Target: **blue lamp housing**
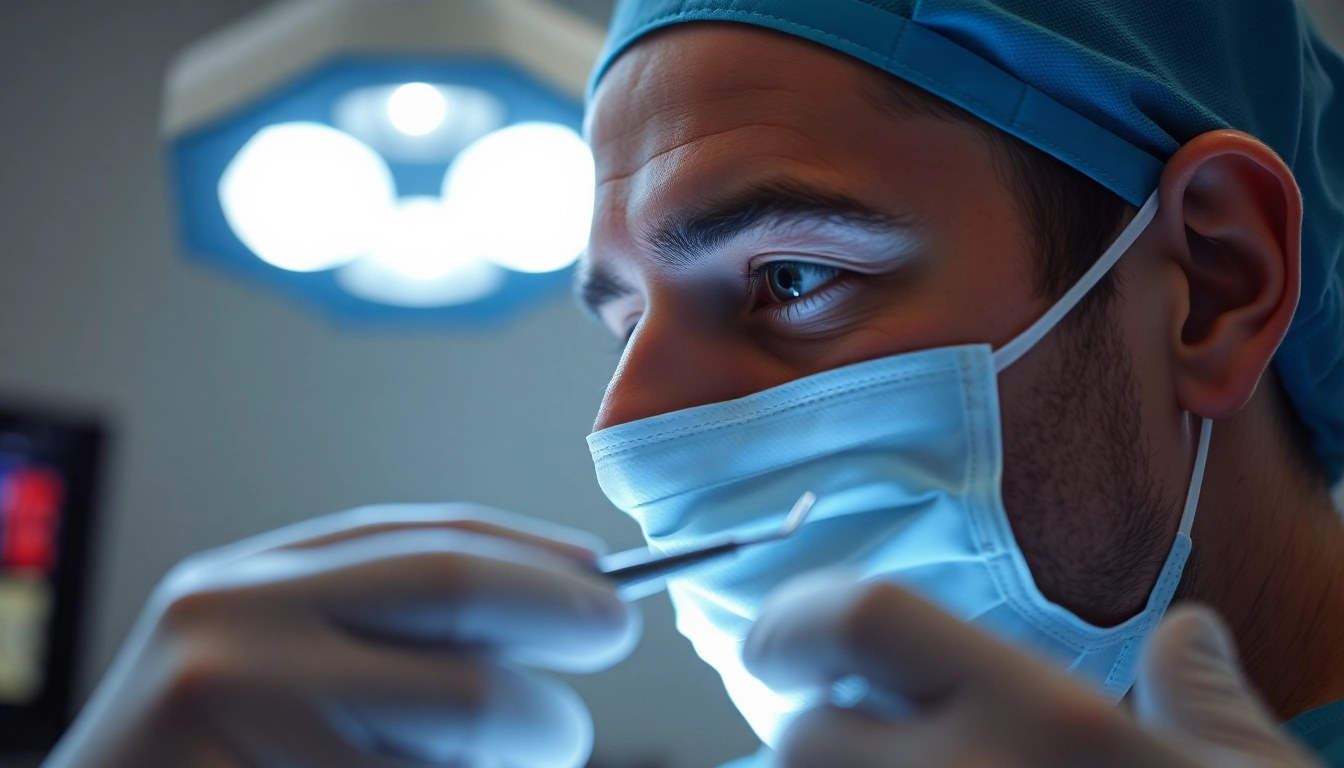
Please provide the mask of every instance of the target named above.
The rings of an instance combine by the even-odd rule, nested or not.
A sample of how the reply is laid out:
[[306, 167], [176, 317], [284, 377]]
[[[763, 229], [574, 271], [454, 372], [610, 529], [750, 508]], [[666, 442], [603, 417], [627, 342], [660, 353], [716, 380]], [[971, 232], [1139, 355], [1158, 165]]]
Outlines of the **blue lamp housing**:
[[[542, 0], [292, 0], [275, 5], [198, 43], [178, 57], [168, 76], [163, 126], [170, 179], [181, 242], [190, 257], [309, 305], [341, 323], [364, 325], [481, 327], [507, 320], [539, 302], [568, 291], [573, 262], [522, 269], [511, 263], [473, 264], [471, 274], [437, 271], [431, 277], [438, 289], [397, 272], [393, 282], [411, 291], [374, 293], [356, 288], [355, 276], [384, 267], [350, 267], [367, 253], [326, 268], [280, 268], [245, 237], [228, 210], [226, 174], [249, 143], [273, 126], [326, 127], [368, 147], [382, 159], [397, 201], [418, 201], [433, 211], [435, 201], [453, 200], [445, 186], [456, 161], [475, 143], [510, 127], [540, 126], [577, 132], [581, 126], [583, 84], [601, 45], [602, 30]], [[390, 125], [398, 119], [396, 99], [403, 95], [429, 99], [419, 113], [413, 100], [399, 131]], [[502, 174], [497, 194], [502, 204], [513, 198]], [[284, 222], [284, 192], [277, 191], [275, 215]], [[492, 238], [487, 230], [473, 240], [488, 252]], [[515, 185], [524, 198], [532, 184], [524, 174]], [[243, 188], [267, 193], [264, 180]], [[334, 212], [330, 223], [339, 228], [343, 219]], [[458, 248], [447, 233], [444, 248]], [[481, 219], [479, 204], [467, 218]], [[579, 183], [591, 193], [591, 177]], [[525, 213], [516, 228], [530, 226]], [[457, 114], [471, 106], [473, 115]]]

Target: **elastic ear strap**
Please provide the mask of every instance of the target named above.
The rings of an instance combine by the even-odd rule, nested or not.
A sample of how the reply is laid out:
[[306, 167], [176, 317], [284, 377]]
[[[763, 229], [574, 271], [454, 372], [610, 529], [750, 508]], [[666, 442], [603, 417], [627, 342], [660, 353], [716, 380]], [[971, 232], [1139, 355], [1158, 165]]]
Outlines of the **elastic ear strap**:
[[996, 372], [1001, 372], [1011, 365], [1038, 343], [1070, 311], [1079, 303], [1112, 268], [1144, 231], [1156, 215], [1158, 208], [1158, 191], [1154, 191], [1130, 223], [1111, 246], [1061, 299], [1025, 331], [1008, 343], [994, 352], [993, 356]]
[[1207, 461], [1207, 457], [1211, 436], [1212, 420], [1205, 417], [1202, 421], [1195, 462], [1182, 516], [1180, 521], [1179, 532], [1188, 536], [1192, 528], [1200, 496]]

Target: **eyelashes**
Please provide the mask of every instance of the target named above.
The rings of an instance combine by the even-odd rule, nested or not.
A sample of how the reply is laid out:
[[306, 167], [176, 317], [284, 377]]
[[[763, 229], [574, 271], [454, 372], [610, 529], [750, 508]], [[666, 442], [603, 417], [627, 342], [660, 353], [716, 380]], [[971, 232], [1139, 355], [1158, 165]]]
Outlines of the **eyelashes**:
[[751, 269], [748, 279], [748, 288], [751, 299], [751, 311], [763, 314], [770, 321], [788, 324], [798, 324], [813, 320], [834, 306], [841, 293], [846, 292], [857, 275], [853, 272], [833, 265], [797, 260], [782, 260], [761, 264]]
[[749, 286], [753, 293], [758, 293], [760, 299], [782, 304], [798, 299], [813, 293], [826, 285], [838, 276], [843, 270], [833, 266], [802, 261], [773, 261], [758, 266], [753, 269], [749, 278]]
[[[755, 314], [772, 323], [801, 326], [819, 324], [830, 326], [842, 297], [849, 293], [863, 273], [829, 264], [794, 259], [770, 261], [747, 267], [745, 278], [745, 307], [748, 314]], [[621, 353], [628, 347], [643, 319], [642, 312], [617, 336], [616, 352]]]

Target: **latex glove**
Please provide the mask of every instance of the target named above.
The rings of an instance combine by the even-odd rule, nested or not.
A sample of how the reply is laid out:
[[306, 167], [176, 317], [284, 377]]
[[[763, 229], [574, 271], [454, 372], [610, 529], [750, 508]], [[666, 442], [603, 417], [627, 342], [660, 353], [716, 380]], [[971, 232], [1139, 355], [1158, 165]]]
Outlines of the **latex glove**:
[[[956, 619], [909, 592], [888, 583], [858, 583], [850, 576], [825, 572], [793, 581], [775, 594], [745, 644], [744, 659], [749, 670], [774, 689], [828, 699], [836, 682], [861, 678], [869, 686], [869, 697], [852, 709], [823, 704], [802, 714], [786, 731], [778, 748], [778, 765], [790, 768], [852, 768], [906, 766], [1225, 768], [1307, 768], [1318, 765], [1287, 738], [1245, 682], [1226, 631], [1210, 610], [1190, 607], [1172, 610], [1150, 643], [1139, 682], [1137, 720], [1054, 669]], [[874, 716], [873, 705], [890, 714], [903, 709], [899, 716]]]
[[570, 672], [595, 671], [625, 657], [638, 638], [639, 618], [592, 569], [592, 537], [469, 505], [407, 506], [367, 508], [318, 519], [189, 558], [167, 575], [151, 598], [107, 676], [45, 767], [305, 766], [380, 767], [441, 763], [538, 768], [569, 768], [583, 764], [591, 748], [591, 720], [571, 689], [518, 668], [521, 664]]

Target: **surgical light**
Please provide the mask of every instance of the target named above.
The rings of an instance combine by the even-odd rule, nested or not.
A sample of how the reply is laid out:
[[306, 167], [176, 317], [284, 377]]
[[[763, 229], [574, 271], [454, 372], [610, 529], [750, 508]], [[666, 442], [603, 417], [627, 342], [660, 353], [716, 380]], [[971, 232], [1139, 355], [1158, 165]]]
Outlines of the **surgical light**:
[[378, 260], [361, 259], [336, 271], [336, 282], [353, 296], [380, 304], [404, 308], [427, 309], [467, 305], [486, 298], [500, 288], [505, 278], [504, 269], [480, 259], [465, 259], [454, 264], [448, 271], [433, 278], [410, 277]]
[[572, 265], [584, 249], [589, 237], [594, 201], [594, 162], [589, 148], [575, 131], [563, 125], [536, 122], [516, 125], [493, 132], [466, 148], [452, 164], [445, 179], [443, 197], [453, 216], [463, 222], [463, 238], [474, 253], [511, 270], [534, 273], [555, 271]]
[[396, 128], [411, 136], [422, 136], [433, 131], [441, 125], [447, 114], [447, 104], [443, 96], [434, 86], [421, 82], [403, 84], [396, 88], [388, 97], [387, 106], [388, 117]]
[[439, 197], [419, 196], [401, 200], [391, 216], [387, 218], [367, 257], [385, 269], [410, 279], [433, 280], [453, 271], [459, 264], [471, 258], [464, 255], [446, 209]]
[[385, 161], [360, 141], [331, 127], [311, 122], [294, 122], [269, 126], [259, 131], [241, 149], [225, 169], [219, 181], [219, 196], [224, 216], [239, 239], [262, 260], [282, 269], [301, 272], [332, 269], [367, 253], [392, 211], [395, 183]]
[[545, 298], [567, 294], [572, 264], [586, 245], [593, 204], [593, 160], [576, 131], [582, 120], [582, 93], [603, 38], [601, 28], [548, 0], [280, 0], [192, 45], [172, 63], [166, 79], [163, 124], [182, 242], [191, 256], [321, 308], [342, 320], [480, 325], [505, 319]]
[[[507, 123], [508, 109], [499, 97], [483, 89], [447, 83], [415, 83], [378, 85], [356, 88], [341, 96], [333, 105], [332, 117], [335, 127], [361, 140], [392, 163], [438, 164], [450, 162], [462, 149], [483, 136]], [[394, 97], [410, 85], [429, 87], [443, 104], [443, 115], [433, 127], [423, 133], [413, 134], [405, 129], [408, 120], [402, 118], [403, 126], [398, 126]]]

